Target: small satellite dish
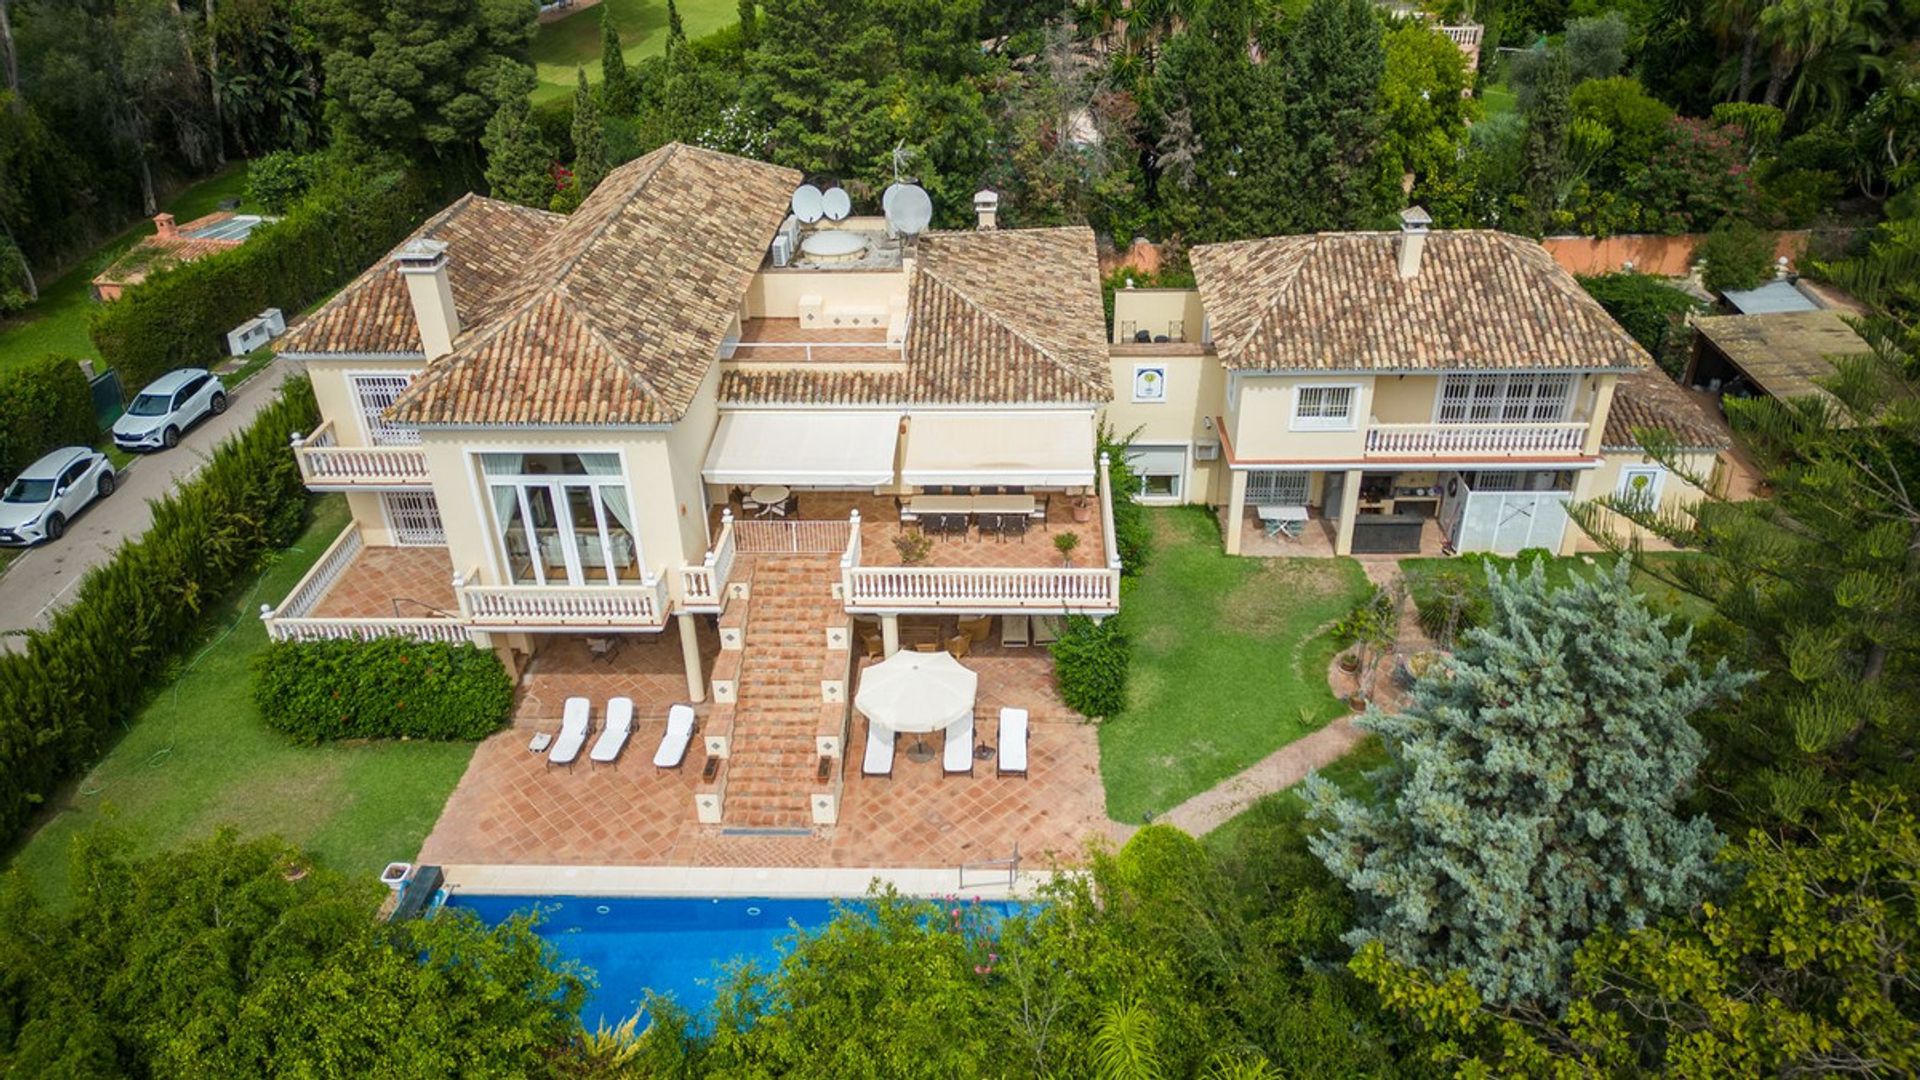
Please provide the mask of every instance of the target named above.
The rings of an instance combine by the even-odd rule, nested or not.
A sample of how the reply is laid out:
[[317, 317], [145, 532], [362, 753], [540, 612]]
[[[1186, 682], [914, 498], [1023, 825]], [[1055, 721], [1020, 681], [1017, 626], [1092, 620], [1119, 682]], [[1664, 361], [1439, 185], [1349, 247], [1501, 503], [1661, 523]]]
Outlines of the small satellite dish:
[[839, 221], [847, 217], [851, 210], [851, 201], [849, 195], [843, 188], [836, 186], [827, 190], [822, 197], [822, 204], [825, 216], [830, 220]]
[[812, 184], [803, 184], [794, 191], [791, 198], [791, 207], [795, 215], [801, 222], [810, 224], [819, 220], [823, 215], [823, 196], [821, 191]]
[[899, 233], [910, 236], [916, 235], [925, 230], [931, 222], [933, 210], [931, 199], [920, 186], [909, 184], [897, 183], [889, 186], [883, 194], [883, 208], [890, 228]]

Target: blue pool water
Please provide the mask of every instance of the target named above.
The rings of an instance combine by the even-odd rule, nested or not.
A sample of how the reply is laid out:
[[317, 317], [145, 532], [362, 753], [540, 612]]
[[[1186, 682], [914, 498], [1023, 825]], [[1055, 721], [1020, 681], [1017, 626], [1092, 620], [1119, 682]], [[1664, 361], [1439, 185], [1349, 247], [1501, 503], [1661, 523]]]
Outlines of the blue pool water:
[[[644, 990], [671, 995], [697, 1016], [710, 1006], [729, 960], [755, 960], [764, 971], [775, 967], [795, 928], [815, 931], [835, 915], [835, 901], [820, 899], [546, 897], [455, 894], [446, 906], [468, 910], [490, 926], [538, 906], [544, 917], [535, 930], [566, 959], [578, 961], [595, 971], [598, 983], [581, 1011], [586, 1026], [616, 1025], [639, 1009]], [[1005, 902], [982, 902], [995, 919], [1017, 911], [1022, 905]]]

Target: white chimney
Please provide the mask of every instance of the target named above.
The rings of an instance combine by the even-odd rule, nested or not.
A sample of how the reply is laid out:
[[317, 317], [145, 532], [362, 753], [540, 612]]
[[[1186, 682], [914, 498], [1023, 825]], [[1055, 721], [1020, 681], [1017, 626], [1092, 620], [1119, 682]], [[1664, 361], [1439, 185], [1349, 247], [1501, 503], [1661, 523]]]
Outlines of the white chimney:
[[977, 218], [977, 229], [982, 230], [992, 230], [997, 228], [997, 216], [998, 194], [990, 189], [984, 189], [974, 194], [973, 203]]
[[447, 262], [447, 243], [423, 238], [410, 243], [393, 258], [408, 288], [424, 353], [428, 361], [447, 354], [460, 331], [460, 322], [451, 290]]
[[1415, 206], [1402, 211], [1400, 215], [1402, 235], [1399, 249], [1398, 268], [1399, 278], [1409, 281], [1418, 275], [1425, 239], [1432, 223], [1430, 215], [1422, 208]]

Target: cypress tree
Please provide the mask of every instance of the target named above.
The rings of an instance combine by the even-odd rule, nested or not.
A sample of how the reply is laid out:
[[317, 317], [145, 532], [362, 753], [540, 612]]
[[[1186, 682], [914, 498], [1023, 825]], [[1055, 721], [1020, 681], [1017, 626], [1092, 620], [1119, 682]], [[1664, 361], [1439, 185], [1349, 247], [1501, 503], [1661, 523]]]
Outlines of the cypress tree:
[[1378, 775], [1379, 798], [1355, 800], [1316, 776], [1307, 787], [1313, 816], [1329, 826], [1309, 844], [1331, 873], [1359, 897], [1359, 923], [1346, 939], [1355, 948], [1378, 941], [1389, 958], [1435, 974], [1461, 970], [1486, 1000], [1503, 1005], [1552, 1005], [1567, 998], [1573, 953], [1591, 933], [1605, 928], [1633, 929], [1693, 904], [1711, 882], [1719, 836], [1705, 816], [1685, 818], [1675, 808], [1688, 794], [1706, 746], [1687, 717], [1731, 695], [1750, 679], [1720, 664], [1706, 671], [1689, 655], [1690, 632], [1672, 635], [1630, 586], [1631, 560], [1621, 558], [1613, 569], [1550, 591], [1540, 562], [1529, 575], [1489, 573], [1489, 625], [1471, 630], [1457, 655], [1416, 681], [1405, 713], [1367, 715], [1359, 725], [1381, 736], [1392, 760]]
[[602, 98], [609, 114], [617, 116], [631, 116], [637, 106], [632, 76], [624, 60], [621, 40], [617, 29], [603, 7], [602, 24]]
[[579, 68], [571, 134], [576, 153], [573, 168], [574, 181], [580, 200], [590, 194], [610, 171], [604, 126], [599, 109], [590, 90], [584, 68]]
[[758, 46], [758, 20], [756, 0], [738, 0], [738, 18], [741, 39], [745, 49], [751, 51]]
[[1547, 231], [1558, 208], [1559, 192], [1571, 170], [1569, 135], [1573, 117], [1571, 103], [1572, 82], [1569, 63], [1563, 50], [1550, 49], [1542, 60], [1533, 103], [1526, 113], [1526, 135], [1524, 189], [1528, 206], [1528, 221], [1531, 231], [1537, 235]]
[[668, 14], [668, 36], [666, 41], [665, 52], [669, 59], [686, 44], [686, 37], [683, 23], [674, 0], [668, 0], [667, 6]]
[[1378, 98], [1385, 71], [1385, 51], [1382, 30], [1370, 0], [1312, 0], [1286, 49], [1282, 90], [1285, 112], [1285, 142], [1292, 148], [1293, 182], [1283, 185], [1286, 204], [1290, 206], [1288, 232], [1368, 228], [1384, 209], [1377, 158], [1381, 150], [1383, 124]]
[[550, 170], [553, 158], [531, 120], [529, 100], [523, 97], [504, 103], [487, 124], [481, 143], [487, 154], [485, 176], [493, 197], [529, 206], [546, 208], [554, 191], [554, 183]]

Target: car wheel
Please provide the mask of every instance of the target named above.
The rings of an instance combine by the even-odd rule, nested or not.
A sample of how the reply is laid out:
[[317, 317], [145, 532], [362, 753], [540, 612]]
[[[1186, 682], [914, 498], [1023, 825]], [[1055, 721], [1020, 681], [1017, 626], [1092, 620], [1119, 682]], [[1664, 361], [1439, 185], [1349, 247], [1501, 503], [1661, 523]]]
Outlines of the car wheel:
[[64, 516], [58, 513], [54, 513], [48, 519], [46, 525], [46, 536], [49, 541], [58, 541], [64, 534], [66, 522]]
[[109, 496], [114, 491], [116, 484], [116, 476], [111, 473], [102, 473], [98, 479], [96, 488], [97, 496], [103, 498]]
[[226, 410], [228, 406], [228, 401], [226, 395], [217, 392], [211, 399], [210, 404], [210, 410], [212, 414], [217, 415], [223, 414]]
[[177, 446], [179, 441], [180, 435], [178, 428], [173, 426], [168, 426], [163, 435], [163, 445], [167, 448], [172, 448]]

